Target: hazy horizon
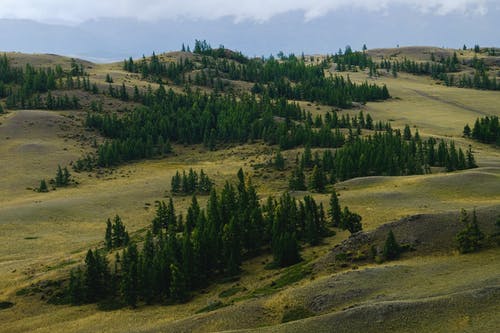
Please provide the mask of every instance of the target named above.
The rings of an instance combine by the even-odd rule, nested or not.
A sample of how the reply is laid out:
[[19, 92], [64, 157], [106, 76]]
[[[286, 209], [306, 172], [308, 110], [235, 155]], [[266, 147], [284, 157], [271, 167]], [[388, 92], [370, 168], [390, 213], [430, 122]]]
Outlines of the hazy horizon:
[[0, 9], [0, 30], [9, 32], [0, 35], [0, 51], [15, 51], [29, 53], [53, 53], [104, 62], [168, 51], [179, 50], [182, 44], [193, 45], [195, 39], [206, 39], [215, 47], [221, 44], [251, 56], [267, 56], [278, 52], [316, 54], [333, 53], [347, 45], [359, 50], [364, 43], [370, 48], [405, 46], [429, 46], [459, 48], [464, 45], [500, 46], [500, 35], [496, 33], [500, 7], [498, 1], [484, 0], [387, 0], [375, 1], [315, 0], [304, 3], [300, 1], [238, 1], [238, 6], [227, 0], [211, 0], [205, 1], [187, 0], [179, 4], [172, 1], [149, 1], [146, 5], [135, 0], [101, 2], [76, 0], [70, 3], [57, 0], [48, 1], [30, 0], [4, 0], [8, 4]]

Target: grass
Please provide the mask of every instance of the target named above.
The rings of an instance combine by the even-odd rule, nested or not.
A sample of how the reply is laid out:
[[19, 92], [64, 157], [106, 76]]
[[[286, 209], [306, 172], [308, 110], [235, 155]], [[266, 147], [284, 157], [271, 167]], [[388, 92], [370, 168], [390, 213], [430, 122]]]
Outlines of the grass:
[[[202, 146], [187, 147], [174, 145], [175, 154], [164, 159], [131, 163], [117, 168], [111, 173], [100, 175], [84, 173], [74, 174], [80, 186], [39, 194], [25, 188], [38, 186], [40, 179], [53, 177], [58, 164], [68, 165], [86, 152], [95, 133], [82, 130], [79, 125], [84, 112], [15, 111], [0, 116], [0, 240], [3, 245], [0, 249], [0, 299], [9, 299], [16, 303], [14, 307], [0, 312], [1, 332], [128, 331], [132, 330], [157, 331], [193, 330], [198, 332], [257, 327], [287, 322], [291, 331], [312, 325], [319, 331], [326, 327], [364, 329], [353, 321], [377, 323], [378, 318], [360, 315], [338, 319], [326, 318], [329, 314], [344, 316], [343, 309], [376, 306], [381, 302], [407, 302], [419, 300], [433, 304], [432, 297], [452, 298], [453, 293], [498, 285], [498, 248], [467, 256], [434, 254], [428, 257], [413, 256], [403, 260], [336, 273], [318, 271], [315, 264], [348, 234], [340, 232], [320, 246], [301, 251], [305, 261], [286, 269], [264, 269], [271, 257], [265, 256], [246, 261], [238, 285], [230, 281], [212, 286], [188, 303], [174, 306], [151, 306], [132, 310], [110, 304], [88, 305], [77, 307], [50, 304], [30, 295], [38, 291], [37, 282], [62, 278], [73, 264], [82, 260], [87, 249], [102, 245], [106, 218], [119, 214], [135, 240], [140, 241], [154, 214], [154, 206], [145, 210], [145, 204], [164, 199], [175, 170], [204, 169], [219, 186], [233, 178], [240, 167], [251, 174], [262, 198], [283, 192], [287, 187], [287, 172], [278, 172], [265, 167], [273, 154], [273, 148], [261, 144], [229, 145], [215, 152], [208, 152]], [[387, 84], [394, 99], [380, 103], [369, 103], [362, 109], [376, 120], [390, 121], [393, 127], [416, 126], [422, 136], [447, 137], [462, 147], [472, 144], [480, 168], [456, 173], [401, 177], [369, 177], [335, 184], [342, 204], [361, 214], [364, 229], [368, 230], [412, 214], [458, 212], [460, 208], [486, 207], [500, 203], [500, 150], [461, 138], [463, 126], [486, 114], [500, 115], [497, 92], [452, 88], [437, 85], [430, 79], [401, 73], [397, 79], [386, 76], [371, 80], [364, 72], [349, 73], [352, 80]], [[424, 324], [422, 331], [467, 331], [489, 331], [500, 324], [492, 320], [495, 309], [464, 301], [470, 308], [440, 306], [445, 324], [442, 329], [428, 320], [432, 315], [417, 308], [414, 316]], [[90, 79], [105, 88], [104, 79], [109, 72], [117, 85], [146, 87], [147, 83], [121, 70], [119, 64], [91, 66]], [[332, 108], [300, 101], [301, 106], [315, 114], [323, 114]], [[183, 212], [190, 203], [190, 197], [175, 197], [177, 212]], [[416, 50], [401, 50], [397, 57], [429, 57]], [[329, 194], [312, 194], [317, 201], [328, 207]], [[126, 104], [105, 98], [105, 104], [114, 109], [123, 108]], [[293, 161], [299, 149], [282, 152], [288, 161]], [[479, 315], [470, 307], [482, 308], [484, 313]], [[85, 106], [90, 96], [82, 95], [82, 102]], [[360, 112], [356, 109], [339, 112], [353, 114]], [[51, 60], [43, 55], [39, 63]], [[204, 207], [206, 197], [198, 199]], [[312, 319], [304, 319], [313, 314], [320, 314]], [[388, 324], [380, 330], [392, 330]], [[18, 59], [19, 63], [33, 58]]]
[[314, 313], [302, 306], [296, 306], [285, 310], [281, 322], [283, 323], [304, 319], [315, 315], [314, 314]]
[[284, 270], [277, 279], [272, 281], [269, 285], [266, 286], [253, 291], [251, 295], [256, 296], [268, 295], [276, 292], [285, 287], [300, 281], [310, 275], [312, 271], [310, 265], [306, 262], [302, 262], [292, 266], [284, 269]]
[[198, 314], [201, 313], [214, 311], [221, 308], [228, 306], [230, 304], [224, 304], [223, 302], [219, 301], [215, 301], [204, 307], [195, 312]]
[[235, 295], [241, 292], [246, 290], [247, 289], [241, 286], [234, 286], [219, 293], [219, 297], [222, 298], [227, 298]]

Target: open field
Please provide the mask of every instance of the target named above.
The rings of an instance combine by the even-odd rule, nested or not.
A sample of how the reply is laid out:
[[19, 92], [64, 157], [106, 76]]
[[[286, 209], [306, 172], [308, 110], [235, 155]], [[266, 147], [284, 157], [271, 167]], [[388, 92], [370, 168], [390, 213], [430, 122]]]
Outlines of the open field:
[[[288, 173], [275, 171], [262, 166], [270, 161], [276, 148], [259, 143], [231, 146], [211, 152], [200, 146], [174, 145], [174, 153], [164, 158], [131, 163], [105, 172], [73, 173], [78, 185], [45, 193], [34, 192], [41, 179], [54, 178], [58, 163], [64, 167], [92, 150], [91, 143], [97, 133], [85, 131], [80, 124], [85, 112], [22, 110], [0, 115], [0, 271], [0, 301], [11, 301], [16, 305], [0, 311], [0, 332], [156, 332], [203, 332], [244, 329], [266, 332], [302, 332], [305, 328], [327, 333], [333, 326], [340, 331], [379, 331], [494, 332], [500, 325], [496, 315], [500, 310], [499, 248], [464, 256], [458, 255], [448, 243], [437, 251], [405, 256], [399, 261], [377, 265], [370, 263], [357, 268], [355, 264], [342, 270], [324, 268], [305, 274], [303, 278], [275, 290], [268, 286], [290, 271], [264, 269], [272, 259], [270, 255], [264, 255], [244, 263], [240, 281], [216, 284], [199, 293], [188, 304], [102, 311], [95, 305], [76, 307], [47, 304], [39, 295], [18, 295], [20, 290], [40, 282], [66, 277], [69, 269], [82, 259], [87, 249], [102, 245], [106, 218], [119, 214], [133, 237], [142, 237], [154, 214], [154, 203], [168, 197], [171, 178], [177, 170], [202, 169], [220, 186], [227, 180], [233, 180], [240, 166], [251, 176], [262, 200], [269, 195], [278, 195], [287, 189]], [[387, 102], [373, 103], [343, 113], [369, 112], [375, 121], [390, 121], [394, 128], [402, 128], [407, 124], [424, 136], [442, 137], [453, 140], [464, 149], [471, 144], [480, 168], [465, 171], [401, 177], [371, 177], [352, 179], [335, 185], [342, 204], [363, 216], [364, 230], [373, 231], [387, 223], [418, 214], [427, 214], [429, 223], [452, 223], [460, 208], [500, 211], [500, 149], [462, 138], [463, 125], [486, 115], [500, 115], [500, 92], [445, 87], [427, 78], [400, 73], [397, 79], [388, 74], [371, 80], [378, 84], [386, 84], [393, 98]], [[131, 90], [135, 84], [148, 85], [139, 76], [124, 72], [120, 64], [98, 65], [86, 63], [91, 79], [104, 87], [106, 74], [111, 73], [116, 85], [124, 84]], [[303, 250], [304, 266], [328, 260], [332, 248], [348, 237], [347, 232], [340, 232], [317, 247]], [[50, 56], [26, 56], [16, 60], [42, 65], [69, 63], [69, 59]], [[301, 102], [301, 106], [315, 114], [323, 114], [332, 107]], [[215, 311], [195, 314], [201, 309], [218, 301], [228, 306]], [[190, 197], [174, 197], [175, 205], [182, 210], [189, 206]], [[269, 328], [259, 327], [280, 324], [286, 314], [300, 320]], [[313, 197], [328, 207], [329, 195], [314, 193]], [[348, 73], [355, 82], [368, 79], [366, 73]], [[283, 152], [287, 161], [293, 161], [299, 149]], [[493, 224], [493, 213], [484, 217], [483, 223]], [[426, 59], [420, 50], [404, 50]], [[373, 55], [386, 54], [392, 50], [374, 50]], [[424, 232], [427, 242], [439, 241]], [[235, 293], [225, 298], [219, 295], [229, 290]], [[110, 107], [118, 110], [123, 105], [116, 103]], [[204, 207], [206, 198], [200, 197], [200, 205]], [[300, 198], [308, 192], [293, 193]]]

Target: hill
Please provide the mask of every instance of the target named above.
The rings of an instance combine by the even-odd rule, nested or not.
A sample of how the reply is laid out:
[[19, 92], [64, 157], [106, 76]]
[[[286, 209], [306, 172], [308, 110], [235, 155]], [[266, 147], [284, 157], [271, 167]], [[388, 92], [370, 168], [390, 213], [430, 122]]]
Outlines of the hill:
[[[354, 101], [342, 105], [304, 93], [297, 99], [293, 89], [310, 84], [308, 68], [292, 80], [302, 59], [280, 57], [265, 70], [292, 65], [279, 84], [272, 79], [260, 81], [229, 67], [260, 70], [259, 59], [247, 58], [229, 50], [203, 49], [201, 53], [173, 52], [133, 60], [133, 71], [125, 63], [97, 64], [76, 60], [85, 73], [72, 73], [72, 59], [50, 55], [6, 54], [13, 66], [64, 67], [56, 90], [34, 92], [26, 98], [45, 101], [30, 109], [16, 101], [0, 118], [0, 242], [5, 245], [0, 250], [0, 332], [94, 332], [155, 331], [188, 332], [243, 331], [254, 332], [300, 332], [306, 328], [321, 331], [381, 331], [494, 332], [498, 326], [499, 249], [495, 241], [496, 221], [500, 213], [500, 152], [495, 145], [480, 143], [462, 135], [465, 124], [473, 125], [477, 117], [500, 116], [498, 91], [447, 86], [441, 78], [401, 71], [394, 74], [381, 67], [381, 60], [429, 62], [433, 53], [437, 59], [458, 56], [458, 70], [445, 75], [472, 75], [478, 69], [469, 64], [475, 52], [424, 47], [407, 48], [367, 50], [374, 65], [353, 65], [351, 70], [337, 70], [339, 61], [352, 61], [345, 57], [336, 61], [330, 56], [304, 56], [304, 68], [324, 65], [322, 73], [337, 75], [358, 84], [385, 85], [392, 98]], [[316, 247], [300, 241], [302, 261], [289, 267], [273, 268], [273, 255], [269, 247], [243, 261], [238, 277], [215, 276], [210, 284], [190, 293], [190, 302], [146, 305], [141, 301], [137, 309], [105, 302], [75, 306], [59, 303], [57, 296], [68, 284], [70, 270], [81, 265], [89, 247], [103, 250], [106, 219], [120, 214], [133, 241], [141, 248], [156, 211], [157, 203], [173, 195], [176, 211], [186, 217], [191, 197], [171, 194], [171, 180], [177, 171], [204, 170], [221, 190], [227, 180], [235, 184], [240, 167], [251, 180], [263, 205], [269, 195], [277, 197], [289, 189], [289, 179], [310, 145], [314, 162], [326, 149], [334, 153], [349, 146], [349, 136], [359, 130], [356, 141], [385, 132], [351, 125], [327, 128], [331, 134], [338, 130], [347, 142], [336, 147], [303, 141], [284, 147], [282, 140], [255, 134], [265, 116], [257, 107], [251, 135], [235, 130], [247, 117], [222, 118], [224, 111], [213, 113], [219, 123], [213, 127], [218, 136], [211, 145], [198, 128], [197, 113], [185, 104], [173, 113], [179, 120], [191, 113], [195, 116], [168, 128], [170, 150], [160, 151], [155, 137], [151, 155], [114, 161], [108, 166], [99, 165], [98, 153], [106, 143], [122, 139], [108, 128], [88, 125], [88, 115], [131, 120], [119, 130], [136, 136], [134, 119], [145, 114], [134, 113], [137, 106], [151, 113], [161, 107], [147, 100], [162, 93], [174, 97], [162, 104], [177, 103], [191, 93], [187, 87], [203, 96], [219, 96], [207, 109], [230, 103], [228, 109], [237, 113], [241, 102], [252, 90], [259, 98], [244, 107], [265, 100], [268, 93], [287, 105], [286, 112], [276, 103], [258, 105], [271, 110], [270, 125], [278, 132], [288, 125], [287, 132], [300, 131], [299, 127], [311, 128], [310, 137], [323, 130], [314, 124], [317, 118], [324, 122], [328, 114], [351, 119], [370, 113], [375, 123], [388, 124], [394, 132], [410, 128], [413, 139], [418, 131], [421, 140], [442, 139], [466, 151], [471, 146], [478, 168], [446, 172], [445, 165], [428, 165], [430, 172], [403, 172], [397, 175], [377, 173], [334, 180], [322, 194], [313, 189], [291, 191], [292, 196], [301, 200], [307, 194], [328, 210], [331, 190], [335, 189], [342, 204], [362, 216], [363, 231], [351, 236], [348, 231], [328, 225], [330, 231]], [[459, 211], [476, 209], [480, 228], [487, 237], [480, 252], [463, 255], [456, 250], [455, 236], [460, 229]], [[381, 262], [371, 256], [372, 244], [380, 254], [390, 229], [406, 250], [398, 260]], [[74, 181], [67, 187], [57, 187], [49, 180], [55, 177], [58, 165], [69, 167]], [[49, 97], [76, 96], [79, 106], [50, 109], [45, 102]], [[488, 77], [498, 76], [497, 58], [484, 49], [476, 57], [484, 60]], [[78, 160], [88, 155], [97, 156], [90, 169], [73, 170]], [[34, 192], [43, 178], [49, 182], [49, 193]], [[285, 160], [283, 169], [272, 166], [279, 150]], [[209, 197], [198, 195], [199, 206], [204, 208]], [[154, 121], [141, 122], [153, 131]], [[304, 172], [309, 179], [313, 168], [305, 167]], [[204, 103], [210, 97], [199, 97], [196, 103]], [[0, 102], [6, 105], [10, 97], [4, 96]], [[295, 105], [301, 109], [300, 115], [294, 115]], [[107, 256], [114, 261], [116, 250]], [[189, 124], [188, 132], [178, 131]], [[70, 76], [75, 86], [68, 87]]]

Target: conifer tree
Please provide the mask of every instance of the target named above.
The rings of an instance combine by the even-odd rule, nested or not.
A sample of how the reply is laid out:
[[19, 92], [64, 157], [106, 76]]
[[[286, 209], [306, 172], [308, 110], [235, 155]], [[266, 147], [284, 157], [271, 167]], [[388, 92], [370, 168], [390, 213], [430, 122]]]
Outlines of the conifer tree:
[[71, 270], [70, 275], [70, 279], [68, 287], [68, 292], [71, 304], [76, 305], [82, 304], [85, 300], [85, 290], [83, 284], [83, 275], [80, 267]]
[[463, 134], [464, 137], [469, 138], [471, 135], [471, 129], [469, 125], [467, 123], [464, 127]]
[[403, 137], [405, 141], [406, 140], [408, 141], [412, 139], [412, 135], [411, 130], [408, 124], [406, 125], [405, 125]]
[[305, 177], [303, 170], [300, 166], [297, 165], [292, 173], [291, 179], [289, 181], [289, 189], [292, 190], [297, 191], [301, 191], [306, 190]]
[[349, 207], [344, 207], [344, 209], [342, 213], [342, 219], [341, 228], [345, 230], [349, 230], [350, 233], [353, 234], [357, 232], [362, 230], [362, 226], [361, 222], [362, 218], [359, 214], [351, 212], [348, 208]]
[[332, 193], [330, 199], [330, 206], [329, 213], [331, 220], [331, 222], [332, 226], [336, 227], [340, 227], [341, 225], [342, 211], [339, 202], [338, 196], [334, 188], [332, 188]]
[[64, 180], [63, 172], [61, 167], [62, 166], [58, 165], [57, 173], [56, 174], [55, 183], [57, 187], [60, 187], [65, 185]]
[[171, 275], [170, 292], [171, 297], [174, 301], [179, 302], [183, 302], [187, 299], [186, 280], [184, 274], [182, 270], [176, 263], [172, 263], [170, 266]]
[[281, 171], [284, 170], [285, 166], [285, 161], [282, 155], [280, 150], [278, 150], [275, 156], [274, 162], [274, 166], [276, 169]]
[[105, 238], [105, 242], [106, 248], [108, 251], [112, 249], [113, 247], [112, 230], [112, 224], [110, 219], [108, 217], [106, 225]]
[[40, 181], [40, 185], [38, 189], [38, 192], [44, 193], [49, 192], [47, 184], [44, 178]]
[[393, 260], [398, 258], [400, 254], [401, 250], [401, 249], [395, 238], [394, 234], [392, 230], [390, 230], [384, 245], [383, 251], [383, 255], [386, 260]]
[[469, 144], [466, 155], [466, 168], [472, 169], [470, 168], [476, 168], [477, 166], [472, 150], [472, 146], [470, 145]]
[[325, 189], [326, 181], [326, 177], [322, 168], [323, 167], [314, 166], [311, 177], [310, 184], [310, 188], [314, 190], [319, 193], [323, 193]]
[[460, 253], [468, 253], [477, 251], [481, 246], [484, 238], [484, 234], [480, 231], [479, 226], [477, 221], [477, 217], [475, 209], [473, 211], [472, 221], [469, 221], [469, 217], [466, 210], [462, 209], [460, 219], [460, 223], [464, 224], [464, 228], [456, 235], [457, 246]]
[[121, 292], [124, 300], [130, 307], [135, 308], [137, 303], [139, 287], [138, 262], [138, 253], [136, 245], [134, 243], [130, 243], [127, 248], [123, 255], [122, 271], [121, 284]]

